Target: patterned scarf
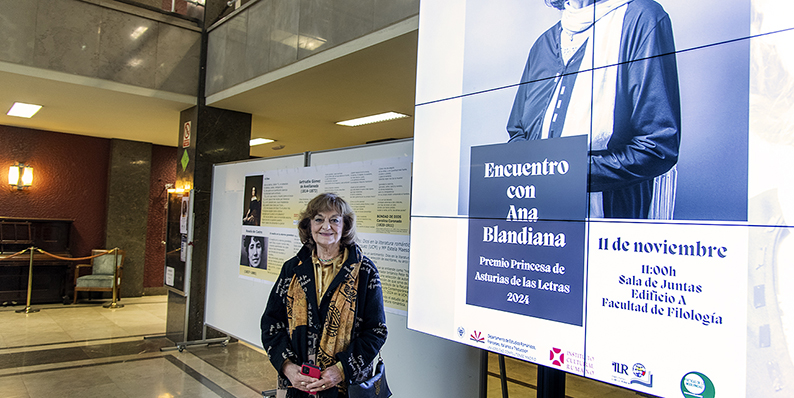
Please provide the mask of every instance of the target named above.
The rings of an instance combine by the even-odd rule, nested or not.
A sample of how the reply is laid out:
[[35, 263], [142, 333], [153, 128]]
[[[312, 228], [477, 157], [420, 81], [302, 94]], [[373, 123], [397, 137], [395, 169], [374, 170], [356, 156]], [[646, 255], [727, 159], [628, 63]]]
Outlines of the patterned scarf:
[[[354, 323], [357, 298], [358, 276], [361, 262], [351, 265], [353, 269], [347, 279], [338, 286], [331, 297], [328, 312], [324, 321], [322, 333], [318, 347], [314, 342], [309, 342], [308, 346], [310, 351], [308, 355], [310, 360], [314, 359], [317, 365], [324, 369], [336, 363], [335, 354], [346, 350], [350, 343]], [[287, 294], [288, 329], [290, 336], [297, 327], [308, 325], [308, 305], [304, 286], [296, 275], [292, 279]]]

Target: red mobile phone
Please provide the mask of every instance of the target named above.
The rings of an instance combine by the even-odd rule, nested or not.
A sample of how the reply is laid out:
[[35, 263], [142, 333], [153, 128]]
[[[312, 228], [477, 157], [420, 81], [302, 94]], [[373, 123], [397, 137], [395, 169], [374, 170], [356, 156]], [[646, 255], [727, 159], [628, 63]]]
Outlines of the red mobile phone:
[[321, 379], [321, 371], [319, 367], [315, 365], [304, 363], [301, 367], [301, 373], [317, 379]]
[[[305, 375], [307, 375], [316, 379], [320, 379], [321, 377], [321, 371], [319, 367], [315, 365], [304, 363], [301, 367], [301, 373]], [[316, 395], [316, 393], [314, 392], [310, 392], [311, 395]]]

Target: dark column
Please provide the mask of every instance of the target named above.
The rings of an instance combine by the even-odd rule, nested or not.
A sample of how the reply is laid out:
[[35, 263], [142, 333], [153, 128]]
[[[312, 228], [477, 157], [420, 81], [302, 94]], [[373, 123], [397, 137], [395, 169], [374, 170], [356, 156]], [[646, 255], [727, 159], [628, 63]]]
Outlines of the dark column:
[[[251, 114], [220, 109], [200, 105], [181, 112], [179, 134], [180, 149], [178, 154], [176, 188], [194, 188], [194, 210], [192, 256], [190, 283], [187, 300], [173, 292], [169, 293], [167, 335], [172, 335], [181, 324], [187, 331], [187, 341], [201, 340], [203, 331], [209, 225], [209, 218], [213, 164], [238, 160], [248, 159], [251, 122]], [[184, 125], [189, 122], [191, 126], [190, 146], [182, 149]], [[187, 325], [184, 324], [184, 308], [187, 312]]]
[[143, 281], [145, 258], [145, 248], [148, 216], [152, 145], [149, 143], [112, 139], [108, 189], [108, 201], [106, 223], [106, 248], [118, 247], [126, 251], [120, 294], [121, 297], [135, 297], [143, 295]]

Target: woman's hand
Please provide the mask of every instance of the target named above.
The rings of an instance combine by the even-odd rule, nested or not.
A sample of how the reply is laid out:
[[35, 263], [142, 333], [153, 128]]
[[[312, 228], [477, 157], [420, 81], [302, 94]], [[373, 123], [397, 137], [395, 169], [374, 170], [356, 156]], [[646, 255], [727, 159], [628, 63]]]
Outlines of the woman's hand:
[[306, 386], [311, 392], [316, 392], [326, 390], [331, 388], [337, 385], [342, 382], [344, 378], [342, 373], [336, 365], [332, 365], [325, 369], [321, 374], [321, 378], [315, 382], [311, 383]]
[[301, 366], [295, 364], [288, 360], [283, 363], [282, 372], [289, 380], [293, 387], [299, 390], [309, 392], [309, 385], [316, 384], [320, 380], [303, 374], [301, 372]]

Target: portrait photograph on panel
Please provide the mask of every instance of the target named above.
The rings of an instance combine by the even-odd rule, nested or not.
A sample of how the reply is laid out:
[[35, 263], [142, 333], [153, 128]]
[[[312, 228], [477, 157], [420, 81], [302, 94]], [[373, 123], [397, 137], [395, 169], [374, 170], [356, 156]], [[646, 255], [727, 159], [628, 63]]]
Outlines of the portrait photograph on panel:
[[261, 220], [261, 215], [263, 178], [262, 174], [257, 176], [246, 176], [245, 181], [243, 207], [242, 225], [260, 226]]
[[240, 262], [240, 265], [254, 268], [267, 269], [267, 250], [268, 238], [263, 236], [251, 235], [243, 235], [242, 242]]
[[[596, 24], [587, 23], [594, 16], [561, 12], [562, 1], [495, 0], [499, 3], [468, 0], [465, 26], [462, 111], [461, 122], [459, 215], [468, 215], [471, 147], [582, 135], [588, 136], [588, 218], [747, 221], [747, 177], [749, 74], [749, 0], [727, 3], [712, 0], [694, 3], [677, 0], [612, 0], [597, 2], [595, 9]], [[707, 20], [692, 15], [710, 15]]]

